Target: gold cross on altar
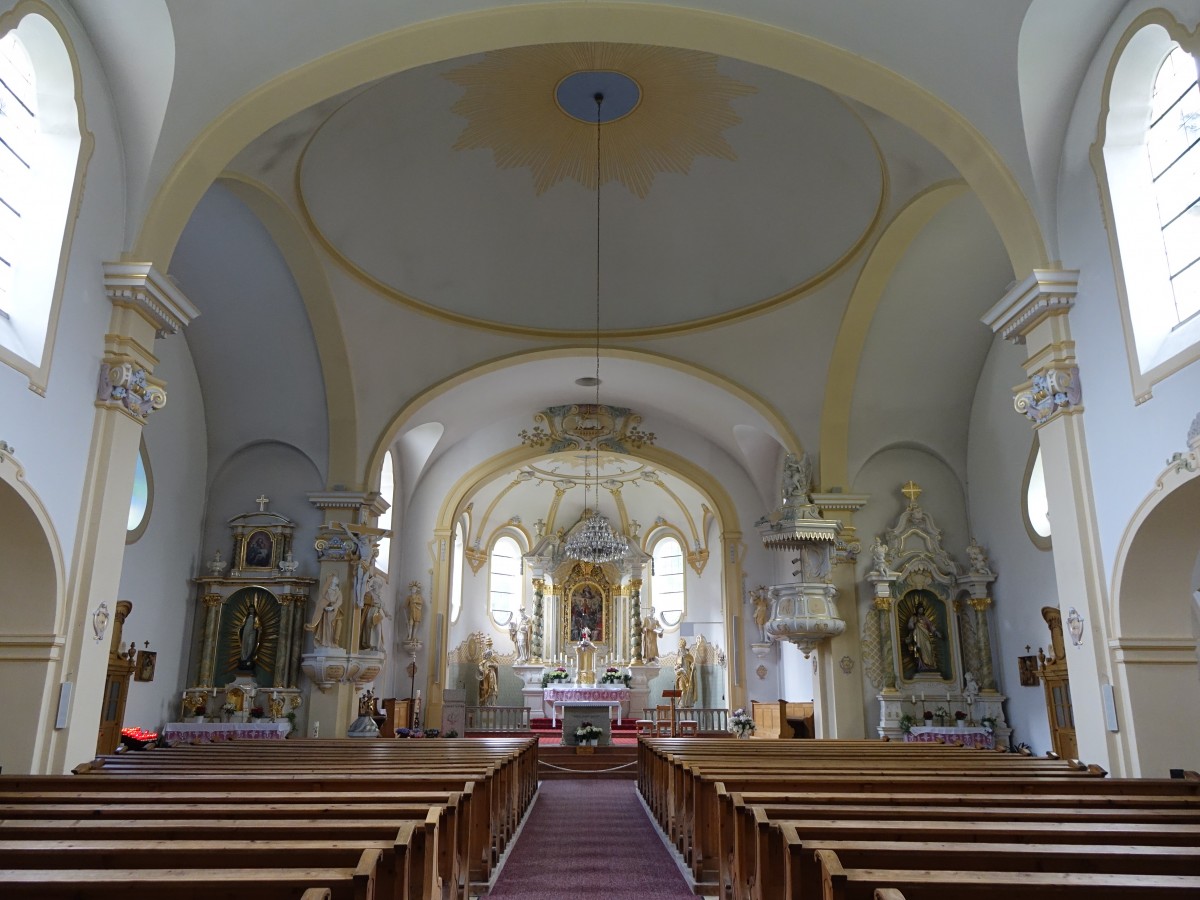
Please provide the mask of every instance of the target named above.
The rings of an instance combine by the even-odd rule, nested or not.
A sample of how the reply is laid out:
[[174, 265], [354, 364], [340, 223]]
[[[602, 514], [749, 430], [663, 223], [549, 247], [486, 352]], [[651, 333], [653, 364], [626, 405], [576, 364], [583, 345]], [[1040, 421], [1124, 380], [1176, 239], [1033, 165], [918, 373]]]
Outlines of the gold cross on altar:
[[253, 502], [259, 503], [259, 512], [265, 512], [265, 506], [270, 502], [264, 493], [258, 498]]
[[915, 504], [916, 500], [922, 494], [922, 489], [914, 482], [910, 480], [902, 486], [901, 492], [909, 499], [910, 504]]

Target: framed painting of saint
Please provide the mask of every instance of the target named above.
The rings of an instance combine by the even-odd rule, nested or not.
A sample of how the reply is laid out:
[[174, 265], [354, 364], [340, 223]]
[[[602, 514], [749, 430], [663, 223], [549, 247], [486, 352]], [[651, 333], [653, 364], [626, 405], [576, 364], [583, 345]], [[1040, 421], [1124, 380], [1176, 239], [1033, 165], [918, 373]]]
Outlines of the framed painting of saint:
[[597, 585], [585, 582], [574, 586], [569, 599], [569, 641], [574, 644], [581, 640], [584, 628], [588, 629], [592, 642], [604, 642], [606, 638], [606, 629], [604, 597]]
[[274, 560], [274, 538], [268, 531], [260, 530], [251, 533], [245, 540], [242, 568], [271, 568]]
[[896, 604], [897, 642], [902, 678], [906, 681], [933, 678], [950, 681], [953, 677], [953, 661], [950, 649], [949, 628], [945, 602], [932, 591], [920, 589], [907, 592]]

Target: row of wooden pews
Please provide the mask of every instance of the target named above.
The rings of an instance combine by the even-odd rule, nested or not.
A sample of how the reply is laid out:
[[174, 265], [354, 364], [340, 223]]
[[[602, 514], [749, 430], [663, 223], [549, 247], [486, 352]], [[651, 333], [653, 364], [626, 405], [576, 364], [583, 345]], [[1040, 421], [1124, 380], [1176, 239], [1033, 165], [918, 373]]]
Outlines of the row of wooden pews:
[[100, 757], [67, 776], [0, 776], [0, 898], [127, 898], [130, 891], [163, 890], [173, 899], [250, 896], [257, 900], [461, 900], [485, 890], [495, 866], [532, 801], [537, 787], [537, 740], [532, 738], [479, 740], [235, 742], [164, 749]]
[[1191, 772], [1186, 779], [1110, 779], [1102, 769], [1069, 760], [1042, 759], [934, 744], [828, 740], [799, 742], [643, 739], [639, 745], [638, 786], [649, 810], [689, 867], [699, 893], [744, 900], [878, 898], [915, 900], [1011, 897], [1016, 890], [1032, 897], [1200, 897], [1200, 777]]

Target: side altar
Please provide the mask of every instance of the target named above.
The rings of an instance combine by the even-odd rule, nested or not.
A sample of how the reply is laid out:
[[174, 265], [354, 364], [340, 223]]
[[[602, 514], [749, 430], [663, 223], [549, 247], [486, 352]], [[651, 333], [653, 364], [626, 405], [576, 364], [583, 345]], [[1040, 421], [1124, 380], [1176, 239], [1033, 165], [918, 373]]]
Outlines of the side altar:
[[301, 705], [300, 662], [306, 607], [315, 579], [297, 575], [292, 546], [295, 524], [284, 516], [266, 510], [267, 498], [259, 497], [259, 511], [242, 514], [228, 520], [233, 547], [229, 562], [218, 549], [206, 566], [208, 574], [195, 578], [201, 613], [197, 618], [199, 652], [195, 677], [182, 694], [182, 719], [194, 722], [224, 712], [229, 722], [246, 723], [253, 713], [263, 719], [282, 719]]

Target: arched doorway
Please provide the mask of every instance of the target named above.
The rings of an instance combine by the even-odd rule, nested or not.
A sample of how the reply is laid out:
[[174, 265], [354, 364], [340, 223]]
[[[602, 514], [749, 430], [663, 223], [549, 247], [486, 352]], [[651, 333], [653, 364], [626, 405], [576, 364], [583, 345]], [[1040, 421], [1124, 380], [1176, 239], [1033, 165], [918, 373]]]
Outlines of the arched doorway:
[[53, 713], [63, 642], [59, 634], [63, 565], [50, 521], [38, 498], [23, 481], [21, 467], [0, 447], [0, 521], [5, 522], [5, 539], [0, 545], [0, 627], [0, 708], [5, 710], [4, 728], [0, 730], [0, 756], [6, 775], [44, 772], [55, 717]]
[[1118, 555], [1114, 579], [1112, 655], [1119, 729], [1116, 737], [1128, 776], [1166, 777], [1171, 769], [1200, 766], [1200, 749], [1195, 740], [1196, 721], [1200, 720], [1200, 666], [1197, 655], [1198, 640], [1193, 609], [1194, 578], [1200, 553], [1200, 468], [1195, 467], [1196, 451], [1160, 478], [1159, 489], [1144, 502], [1130, 524]]

